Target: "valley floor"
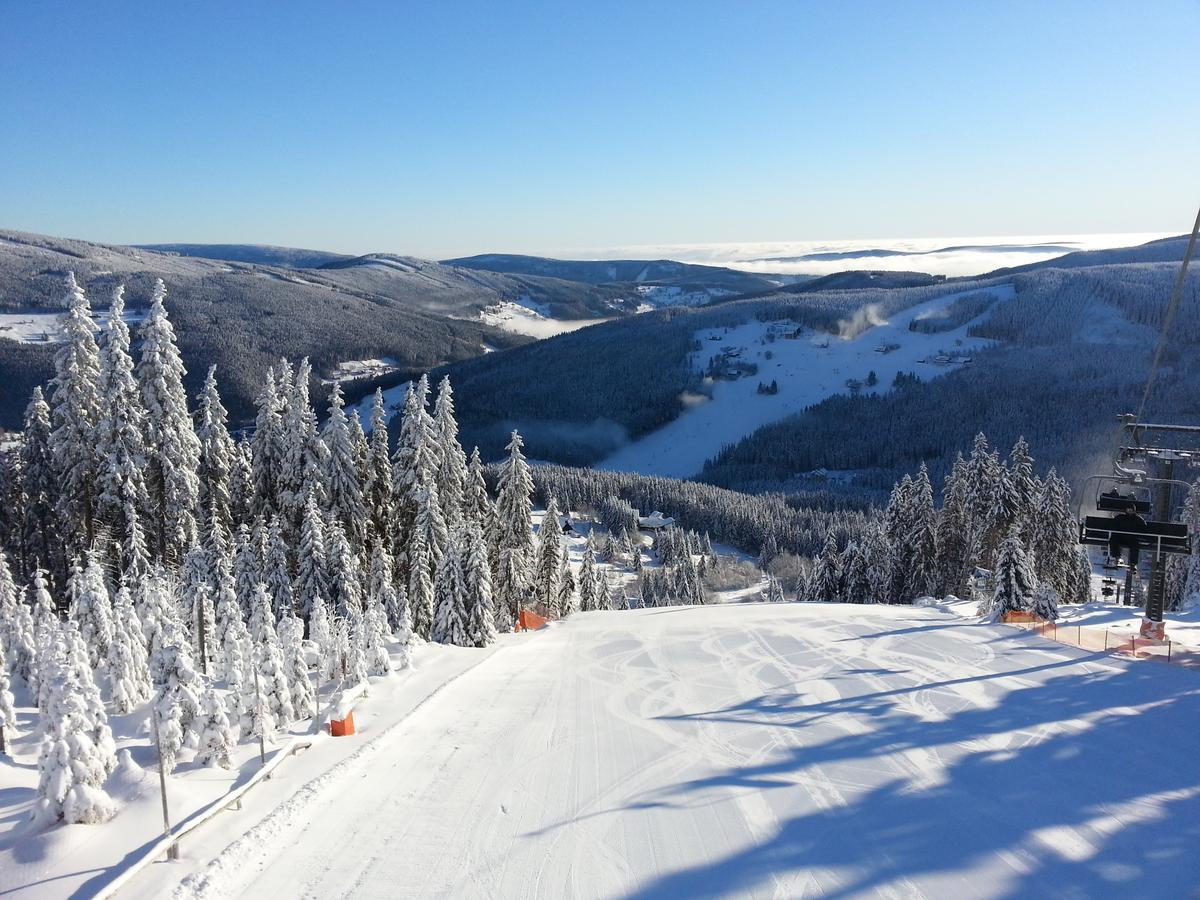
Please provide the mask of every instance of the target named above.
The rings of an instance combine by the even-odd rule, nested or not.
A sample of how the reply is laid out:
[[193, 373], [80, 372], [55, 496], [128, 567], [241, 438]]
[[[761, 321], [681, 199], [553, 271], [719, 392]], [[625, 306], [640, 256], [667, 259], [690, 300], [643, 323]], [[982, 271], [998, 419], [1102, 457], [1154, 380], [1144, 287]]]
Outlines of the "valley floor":
[[179, 864], [152, 866], [127, 894], [149, 896], [573, 897], [850, 896], [1099, 896], [1119, 891], [1143, 897], [1182, 896], [1200, 883], [1200, 756], [1193, 752], [1200, 702], [1200, 679], [1195, 672], [1083, 653], [1004, 626], [974, 625], [933, 609], [819, 604], [734, 604], [580, 615], [504, 645], [376, 740], [380, 747], [338, 778], [313, 785], [314, 801], [270, 814], [242, 840], [216, 830], [192, 843]]

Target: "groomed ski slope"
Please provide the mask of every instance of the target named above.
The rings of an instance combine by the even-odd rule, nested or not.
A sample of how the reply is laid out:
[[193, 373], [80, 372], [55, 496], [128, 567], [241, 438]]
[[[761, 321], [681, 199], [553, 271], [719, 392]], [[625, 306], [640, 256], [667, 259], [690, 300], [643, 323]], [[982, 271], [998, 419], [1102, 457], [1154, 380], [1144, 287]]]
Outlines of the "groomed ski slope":
[[583, 614], [504, 648], [452, 683], [393, 731], [358, 770], [325, 786], [316, 800], [274, 815], [207, 863], [175, 864], [195, 871], [174, 888], [177, 897], [803, 897], [1184, 896], [1200, 883], [1200, 755], [1196, 751], [1200, 682], [1195, 672], [1083, 653], [1007, 627], [970, 624], [934, 610], [905, 607], [749, 604]]
[[[929, 334], [908, 330], [912, 320], [938, 315], [962, 295], [982, 292], [976, 288], [938, 297], [904, 310], [848, 339], [806, 333], [802, 339], [764, 342], [772, 324], [753, 320], [733, 328], [702, 329], [694, 334], [702, 349], [690, 355], [689, 364], [701, 374], [726, 346], [741, 350], [740, 361], [757, 364], [759, 373], [732, 381], [719, 381], [712, 385], [712, 398], [701, 403], [699, 398], [668, 424], [618, 449], [595, 468], [685, 479], [700, 473], [706, 461], [759, 428], [788, 417], [837, 394], [848, 393], [847, 379], [865, 381], [872, 370], [876, 373], [878, 385], [861, 387], [864, 394], [887, 392], [898, 372], [915, 372], [924, 380], [940, 376], [961, 366], [925, 364], [920, 361], [938, 353], [969, 354], [994, 343], [966, 334], [978, 319], [943, 332]], [[1012, 284], [1002, 284], [983, 290], [1004, 301], [1015, 295]], [[775, 380], [780, 390], [776, 395], [757, 394], [758, 385]], [[875, 348], [892, 343], [899, 345], [893, 352], [879, 353]]]

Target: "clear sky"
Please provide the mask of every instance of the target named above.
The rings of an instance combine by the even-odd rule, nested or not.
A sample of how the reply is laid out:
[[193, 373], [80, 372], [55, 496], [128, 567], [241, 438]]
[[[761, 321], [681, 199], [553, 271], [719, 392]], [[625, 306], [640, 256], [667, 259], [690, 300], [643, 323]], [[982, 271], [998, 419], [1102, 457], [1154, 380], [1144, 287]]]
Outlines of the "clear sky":
[[114, 242], [257, 242], [354, 252], [389, 251], [436, 257], [490, 251], [551, 252], [558, 248], [670, 243], [1187, 230], [1198, 203], [1200, 7], [1196, 0], [1123, 2], [663, 2], [259, 2], [25, 2], [6, 3], [0, 17], [0, 227]]

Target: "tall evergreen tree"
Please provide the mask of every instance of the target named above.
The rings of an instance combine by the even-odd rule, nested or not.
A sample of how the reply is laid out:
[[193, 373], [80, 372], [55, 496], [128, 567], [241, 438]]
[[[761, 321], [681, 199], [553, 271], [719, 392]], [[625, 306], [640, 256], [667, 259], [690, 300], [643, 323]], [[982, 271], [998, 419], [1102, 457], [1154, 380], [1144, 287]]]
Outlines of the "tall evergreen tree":
[[140, 330], [142, 340], [137, 377], [146, 414], [145, 429], [148, 467], [147, 483], [155, 515], [153, 530], [157, 538], [158, 551], [164, 560], [177, 562], [198, 539], [197, 518], [200, 486], [198, 475], [201, 448], [192, 424], [182, 379], [186, 373], [164, 303], [166, 288], [159, 278], [155, 285], [149, 312]]
[[439, 643], [473, 647], [474, 643], [470, 638], [467, 631], [466, 588], [464, 581], [462, 560], [463, 550], [463, 533], [460, 528], [453, 536], [438, 566], [434, 587], [434, 616], [430, 639]]
[[352, 547], [361, 552], [365, 542], [366, 508], [363, 498], [356, 455], [348, 420], [344, 410], [343, 398], [340, 385], [335, 383], [330, 393], [328, 418], [323, 431], [324, 442], [328, 452], [324, 475], [329, 504], [328, 511], [341, 525]]
[[533, 486], [529, 468], [522, 451], [523, 442], [518, 433], [513, 431], [507, 449], [510, 454], [501, 467], [498, 479], [498, 495], [494, 538], [490, 541], [496, 554], [493, 586], [498, 610], [498, 626], [507, 631], [516, 622], [520, 607], [527, 599], [530, 583], [533, 552], [532, 501]]
[[97, 458], [95, 450], [95, 429], [100, 417], [100, 361], [89, 304], [73, 273], [67, 273], [67, 311], [63, 318], [64, 342], [55, 357], [55, 371], [51, 399], [53, 429], [51, 444], [60, 489], [58, 509], [61, 532], [73, 551], [91, 546], [94, 536], [93, 520], [95, 503]]
[[324, 525], [314, 497], [309, 497], [306, 501], [301, 527], [299, 547], [297, 553], [297, 575], [294, 596], [295, 602], [306, 621], [311, 619], [314, 606], [319, 600], [323, 603], [329, 595], [329, 582], [325, 543]]
[[107, 673], [110, 687], [110, 696], [116, 713], [123, 715], [131, 712], [150, 697], [152, 692], [146, 643], [130, 591], [124, 584], [117, 591], [114, 606], [113, 638], [109, 645]]
[[538, 544], [533, 579], [533, 593], [534, 601], [544, 614], [553, 615], [556, 609], [559, 590], [559, 580], [562, 556], [562, 535], [556, 502], [552, 496], [548, 502], [538, 533]]
[[198, 462], [198, 507], [206, 512], [210, 519], [215, 518], [225, 530], [233, 529], [232, 472], [237, 462], [236, 457], [238, 450], [229, 434], [227, 425], [228, 415], [219, 395], [214, 367], [208, 370], [202, 390], [198, 397], [195, 431], [199, 445]]
[[362, 589], [358, 561], [352, 551], [340, 524], [335, 521], [329, 524], [327, 531], [327, 544], [330, 596], [333, 608], [337, 615], [344, 617], [348, 615], [350, 609], [362, 609]]
[[282, 419], [280, 414], [281, 404], [274, 370], [269, 368], [266, 373], [263, 389], [255, 400], [258, 411], [251, 441], [251, 477], [254, 489], [254, 507], [260, 515], [268, 516], [279, 511], [279, 500], [284, 436]]
[[288, 550], [278, 518], [274, 517], [271, 521], [268, 531], [268, 547], [266, 556], [263, 562], [263, 580], [270, 596], [273, 614], [277, 622], [294, 613], [294, 601], [292, 587], [292, 579], [288, 558]]
[[100, 364], [99, 391], [103, 401], [94, 434], [94, 442], [97, 461], [97, 495], [95, 505], [96, 518], [109, 527], [114, 534], [126, 535], [130, 528], [129, 519], [148, 509], [149, 500], [145, 477], [148, 462], [145, 442], [147, 418], [134, 375], [134, 367], [130, 352], [130, 334], [124, 319], [123, 286], [115, 290], [99, 352]]
[[1000, 621], [1006, 612], [1030, 609], [1036, 587], [1035, 575], [1022, 545], [1019, 535], [1015, 528], [998, 548], [995, 575], [996, 588], [986, 613], [995, 621]]
[[387, 430], [387, 418], [382, 389], [376, 389], [370, 421], [371, 426], [363, 487], [364, 501], [368, 510], [369, 521], [375, 534], [382, 536], [391, 534], [393, 523], [392, 473]]
[[449, 378], [445, 375], [439, 385], [433, 416], [434, 439], [438, 450], [438, 466], [435, 476], [443, 517], [450, 530], [462, 523], [464, 492], [467, 479], [467, 461], [458, 439], [458, 425], [454, 413], [453, 393]]
[[484, 647], [494, 642], [497, 634], [496, 630], [489, 561], [487, 557], [487, 544], [480, 526], [474, 522], [465, 522], [461, 530], [463, 544], [461, 561], [465, 596], [465, 623], [468, 640], [476, 647]]
[[20, 465], [22, 497], [22, 526], [21, 530], [22, 570], [27, 573], [41, 566], [61, 565], [56, 504], [60, 495], [52, 448], [50, 418], [50, 411], [39, 386], [34, 388], [32, 398], [25, 412], [23, 438], [21, 444]]

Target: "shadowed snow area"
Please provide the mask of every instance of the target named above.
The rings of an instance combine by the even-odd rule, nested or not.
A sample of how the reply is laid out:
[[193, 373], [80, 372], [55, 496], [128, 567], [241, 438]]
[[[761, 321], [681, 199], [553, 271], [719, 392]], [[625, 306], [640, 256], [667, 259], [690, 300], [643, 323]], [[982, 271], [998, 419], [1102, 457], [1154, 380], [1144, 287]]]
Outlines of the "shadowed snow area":
[[1200, 680], [1194, 672], [1088, 654], [1003, 626], [973, 625], [934, 610], [907, 607], [749, 604], [583, 614], [505, 647], [459, 678], [380, 740], [379, 752], [326, 788], [325, 795], [287, 815], [275, 815], [211, 860], [179, 863], [175, 896], [701, 897], [838, 897], [1183, 896], [1200, 881], [1200, 758], [1192, 751], [1200, 705]]

